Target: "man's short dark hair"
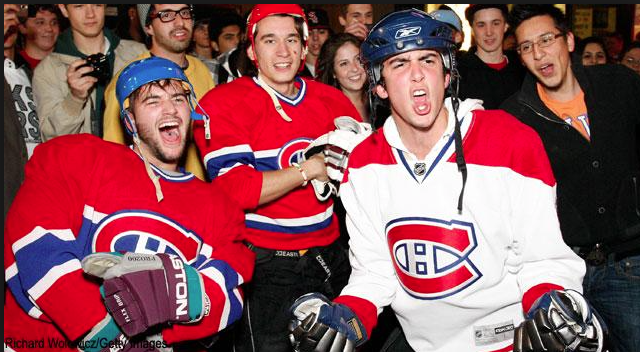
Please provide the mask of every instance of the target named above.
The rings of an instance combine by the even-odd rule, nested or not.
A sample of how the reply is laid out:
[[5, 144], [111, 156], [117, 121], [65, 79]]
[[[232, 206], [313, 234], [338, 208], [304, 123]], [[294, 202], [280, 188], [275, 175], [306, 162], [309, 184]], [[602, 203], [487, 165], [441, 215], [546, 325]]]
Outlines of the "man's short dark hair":
[[210, 18], [208, 30], [210, 41], [218, 43], [218, 38], [222, 32], [225, 27], [233, 25], [237, 25], [242, 33], [245, 29], [245, 25], [242, 18], [239, 14], [232, 10], [223, 9], [217, 12]]
[[28, 4], [26, 12], [23, 17], [22, 14], [19, 14], [18, 18], [20, 22], [24, 24], [28, 18], [35, 18], [39, 11], [47, 11], [53, 13], [60, 21], [61, 15], [58, 8], [55, 4]]
[[551, 4], [536, 5], [530, 4], [516, 4], [509, 13], [508, 22], [509, 26], [513, 29], [514, 33], [519, 25], [524, 21], [533, 17], [546, 15], [551, 17], [553, 19], [555, 27], [563, 33], [566, 33], [570, 31], [570, 27], [567, 19], [560, 9]]
[[506, 22], [508, 15], [508, 8], [506, 4], [470, 4], [465, 10], [465, 17], [469, 24], [473, 25], [474, 16], [476, 12], [486, 9], [493, 8], [497, 9], [501, 11], [504, 18]]

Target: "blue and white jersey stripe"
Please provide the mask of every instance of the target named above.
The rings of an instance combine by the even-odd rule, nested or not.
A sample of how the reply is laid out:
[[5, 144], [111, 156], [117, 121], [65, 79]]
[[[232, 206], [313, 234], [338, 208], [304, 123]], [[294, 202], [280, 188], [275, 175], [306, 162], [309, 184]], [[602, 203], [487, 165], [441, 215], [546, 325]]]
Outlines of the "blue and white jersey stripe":
[[255, 168], [256, 163], [253, 151], [248, 144], [242, 144], [223, 148], [210, 152], [204, 157], [204, 163], [207, 169], [208, 175], [213, 179], [222, 175], [232, 169], [239, 166], [244, 165], [250, 166]]
[[238, 286], [244, 282], [242, 276], [234, 270], [225, 262], [220, 260], [210, 259], [197, 269], [203, 275], [215, 282], [220, 286], [221, 290], [225, 297], [223, 310], [221, 316], [220, 329], [227, 326], [230, 322], [234, 322], [241, 318], [243, 306], [243, 302], [238, 290]]
[[269, 150], [255, 151], [254, 155], [256, 163], [256, 169], [259, 171], [279, 170], [278, 157], [281, 149], [271, 149]]
[[20, 306], [35, 317], [41, 314], [33, 302], [43, 294], [63, 276], [77, 270], [81, 269], [79, 258], [82, 250], [77, 246], [75, 235], [69, 230], [47, 230], [37, 225], [32, 231], [16, 242], [12, 246], [16, 262], [21, 262], [22, 272], [18, 271], [15, 261], [5, 272], [6, 280]]
[[247, 213], [245, 217], [245, 222], [247, 227], [261, 230], [291, 234], [298, 234], [311, 232], [323, 229], [327, 227], [331, 224], [333, 212], [333, 205], [331, 205], [323, 212], [312, 216], [297, 218], [282, 218], [276, 219], [253, 213]]

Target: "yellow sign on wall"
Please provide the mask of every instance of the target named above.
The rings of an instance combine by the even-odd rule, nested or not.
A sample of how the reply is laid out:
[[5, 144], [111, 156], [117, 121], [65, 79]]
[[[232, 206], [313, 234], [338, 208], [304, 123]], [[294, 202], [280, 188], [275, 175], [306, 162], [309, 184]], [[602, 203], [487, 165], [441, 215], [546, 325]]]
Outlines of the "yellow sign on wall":
[[593, 21], [593, 8], [579, 8], [574, 10], [574, 16], [573, 31], [575, 35], [581, 38], [586, 38], [592, 35], [593, 31], [592, 25]]

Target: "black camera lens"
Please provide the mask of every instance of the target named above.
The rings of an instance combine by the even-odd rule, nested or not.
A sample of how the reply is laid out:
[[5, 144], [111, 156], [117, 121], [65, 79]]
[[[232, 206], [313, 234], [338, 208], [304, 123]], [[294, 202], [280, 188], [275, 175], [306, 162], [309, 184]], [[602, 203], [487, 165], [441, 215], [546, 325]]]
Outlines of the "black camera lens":
[[92, 76], [98, 79], [102, 83], [106, 83], [110, 78], [110, 67], [108, 59], [105, 55], [101, 53], [90, 55], [85, 59], [87, 62], [77, 68], [86, 67], [92, 67], [93, 71], [83, 74], [83, 76]]

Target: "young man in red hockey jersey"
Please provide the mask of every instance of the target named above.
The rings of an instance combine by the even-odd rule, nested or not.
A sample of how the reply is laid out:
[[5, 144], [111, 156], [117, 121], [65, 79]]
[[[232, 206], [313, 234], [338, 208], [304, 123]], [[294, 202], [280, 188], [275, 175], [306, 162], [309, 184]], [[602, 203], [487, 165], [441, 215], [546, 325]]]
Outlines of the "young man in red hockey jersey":
[[445, 99], [445, 90], [455, 83], [454, 41], [450, 27], [421, 11], [411, 9], [390, 14], [374, 26], [361, 48], [375, 95], [389, 101], [392, 113], [382, 128], [357, 145], [349, 157], [347, 171], [339, 191], [347, 213], [352, 272], [349, 283], [333, 302], [315, 292], [302, 296], [293, 305], [292, 341], [299, 351], [349, 351], [367, 341], [383, 307], [392, 306], [409, 345], [414, 351], [502, 351], [601, 351], [604, 330], [580, 292], [585, 263], [563, 243], [555, 210], [555, 180], [540, 139], [534, 131], [503, 111], [483, 109], [478, 100], [470, 99], [459, 101], [453, 88], [448, 89], [451, 97]]
[[[26, 167], [26, 178], [9, 212], [5, 230], [4, 266], [9, 290], [5, 307], [4, 324], [5, 345], [14, 350], [27, 350], [35, 346], [47, 350], [75, 350], [76, 346], [86, 351], [119, 350], [149, 347], [153, 350], [168, 346], [178, 349], [186, 342], [210, 337], [240, 318], [243, 305], [239, 285], [251, 279], [254, 256], [241, 242], [244, 231], [242, 210], [219, 189], [203, 182], [178, 167], [178, 161], [184, 154], [192, 107], [191, 85], [178, 65], [166, 59], [152, 57], [130, 63], [118, 78], [117, 94], [125, 124], [134, 137], [135, 144], [129, 147], [107, 142], [88, 134], [60, 136], [38, 146]], [[43, 341], [44, 346], [29, 344], [24, 341]]]
[[246, 316], [236, 331], [235, 351], [288, 351], [292, 349], [286, 334], [289, 318], [288, 307], [300, 294], [317, 290], [334, 297], [346, 283], [349, 271], [346, 252], [339, 241], [338, 221], [334, 213], [332, 200], [321, 201], [316, 198], [311, 181], [327, 181], [327, 172], [322, 155], [305, 160], [301, 158], [303, 150], [316, 138], [334, 129], [334, 119], [340, 116], [358, 117], [357, 111], [345, 95], [333, 87], [297, 76], [307, 51], [308, 29], [304, 11], [296, 4], [259, 4], [254, 6], [248, 19], [247, 36], [250, 44], [246, 52], [258, 69], [256, 77], [245, 76], [211, 90], [200, 101], [201, 108], [210, 116], [210, 126], [200, 122], [195, 123], [194, 136], [208, 174], [213, 181], [219, 183], [238, 200], [246, 212], [247, 241], [257, 254], [256, 270], [251, 286], [247, 286]]

